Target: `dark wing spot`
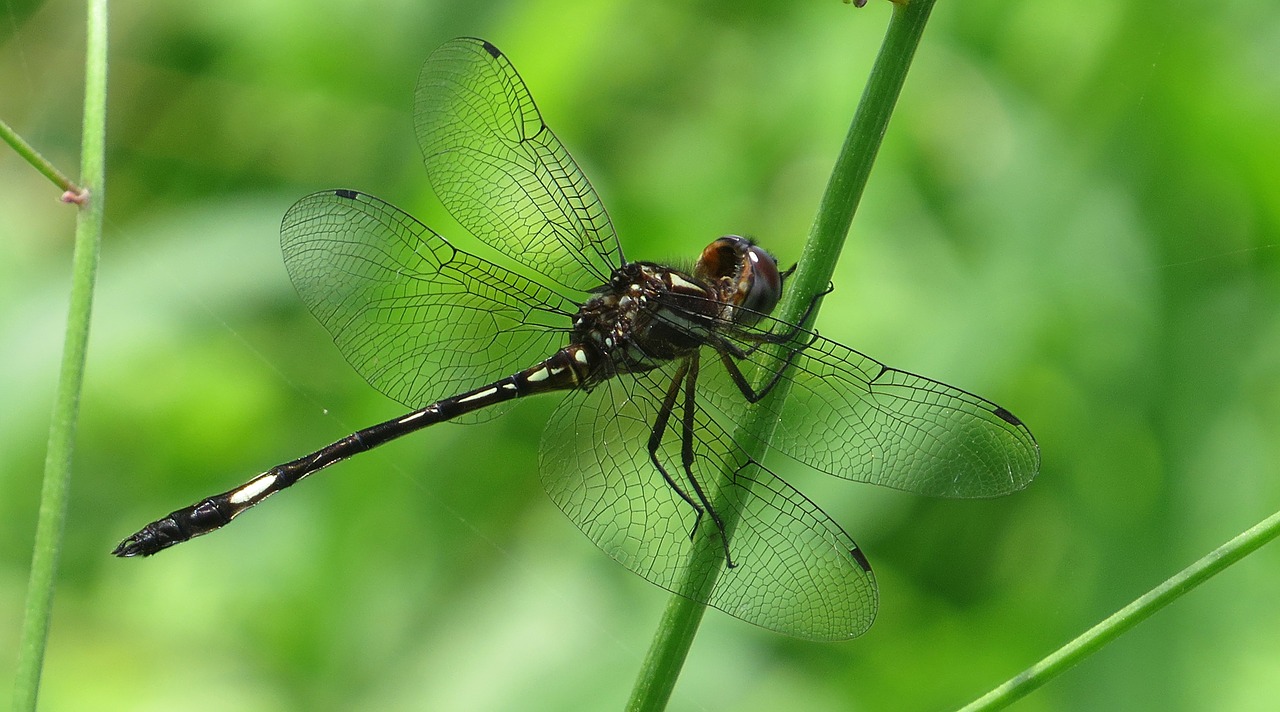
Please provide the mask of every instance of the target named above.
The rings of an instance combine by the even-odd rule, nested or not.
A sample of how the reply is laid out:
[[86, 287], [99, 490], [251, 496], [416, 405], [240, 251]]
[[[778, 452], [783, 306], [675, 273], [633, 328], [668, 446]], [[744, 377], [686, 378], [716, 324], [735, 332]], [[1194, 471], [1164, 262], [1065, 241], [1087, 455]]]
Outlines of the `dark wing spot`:
[[337, 197], [347, 199], [356, 199], [359, 195], [358, 191], [347, 189], [338, 189], [333, 192]]
[[855, 561], [859, 564], [864, 571], [868, 572], [872, 572], [871, 565], [863, 553], [859, 548], [854, 548], [850, 550], [850, 554]]
[[482, 46], [492, 57], [497, 58], [501, 57], [501, 51], [488, 41], [482, 40]]
[[1002, 407], [997, 406], [993, 412], [999, 417], [1014, 426], [1023, 426], [1022, 422], [1014, 415]]

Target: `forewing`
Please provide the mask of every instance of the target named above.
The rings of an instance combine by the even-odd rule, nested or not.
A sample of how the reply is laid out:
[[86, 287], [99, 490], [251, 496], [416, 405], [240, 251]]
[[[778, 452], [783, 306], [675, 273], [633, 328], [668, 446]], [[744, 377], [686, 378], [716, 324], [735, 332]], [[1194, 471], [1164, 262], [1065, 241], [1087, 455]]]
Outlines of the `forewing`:
[[[768, 470], [750, 461], [703, 411], [696, 412], [693, 473], [724, 521], [736, 521], [729, 547], [735, 566], [728, 570], [716, 525], [704, 515], [692, 540], [697, 513], [663, 478], [649, 459], [647, 447], [659, 404], [652, 394], [664, 392], [672, 368], [609, 381], [589, 393], [571, 392], [553, 414], [544, 436], [541, 463], [543, 482], [551, 498], [591, 540], [618, 562], [657, 585], [678, 593], [689, 575], [695, 584], [684, 593], [748, 622], [797, 637], [828, 640], [847, 639], [863, 633], [874, 619], [878, 600], [873, 574], [853, 540], [810, 500]], [[673, 478], [688, 492], [693, 492], [680, 463], [681, 437], [677, 413], [658, 450], [659, 458]]]
[[529, 91], [508, 59], [496, 47], [480, 39], [458, 38], [435, 50], [423, 66], [416, 91], [415, 126], [432, 188], [456, 220], [476, 236], [513, 259], [570, 288], [586, 291], [604, 284], [623, 258], [609, 217], [590, 183], [542, 118]]
[[406, 406], [417, 408], [526, 368], [564, 345], [570, 318], [577, 308], [570, 300], [513, 272], [459, 250], [410, 215], [375, 197], [341, 189], [308, 195], [293, 205], [282, 220], [281, 241], [286, 268], [300, 297], [333, 338], [344, 357], [373, 387]]
[[[1040, 451], [1028, 428], [1007, 410], [983, 398], [945, 384], [890, 367], [838, 343], [804, 331], [797, 336], [801, 345], [783, 376], [791, 382], [789, 394], [781, 403], [763, 402], [759, 406], [771, 408], [778, 423], [770, 447], [819, 470], [840, 477], [932, 496], [965, 498], [998, 496], [1022, 489], [1037, 475]], [[745, 412], [745, 397], [721, 367], [707, 366], [701, 394], [727, 429]], [[768, 355], [775, 347], [762, 347], [737, 363], [748, 379], [767, 382], [779, 365]], [[759, 325], [782, 332], [790, 328], [768, 318]], [[750, 341], [738, 341], [740, 348], [750, 348]]]

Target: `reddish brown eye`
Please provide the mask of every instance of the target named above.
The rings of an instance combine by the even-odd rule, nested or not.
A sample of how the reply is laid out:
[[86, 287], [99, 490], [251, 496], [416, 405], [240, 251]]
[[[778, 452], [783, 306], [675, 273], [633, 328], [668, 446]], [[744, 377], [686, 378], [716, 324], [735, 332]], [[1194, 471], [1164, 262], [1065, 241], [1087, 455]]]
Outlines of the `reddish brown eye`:
[[706, 247], [699, 259], [695, 268], [695, 276], [706, 281], [711, 281], [723, 277], [731, 277], [735, 273], [738, 260], [737, 254], [740, 250], [738, 241], [746, 242], [742, 238], [735, 236], [726, 236], [715, 240]]
[[694, 276], [708, 284], [723, 284], [722, 300], [739, 308], [731, 311], [733, 320], [748, 327], [758, 321], [759, 315], [770, 313], [781, 298], [782, 280], [776, 261], [770, 254], [747, 239], [736, 235], [727, 235], [717, 239], [705, 248], [694, 270]]
[[[770, 313], [780, 300], [782, 291], [782, 279], [778, 270], [776, 260], [762, 248], [752, 245], [745, 252], [746, 265], [743, 271], [746, 291], [742, 306], [751, 311], [766, 314]], [[755, 321], [753, 317], [744, 315], [744, 319]]]

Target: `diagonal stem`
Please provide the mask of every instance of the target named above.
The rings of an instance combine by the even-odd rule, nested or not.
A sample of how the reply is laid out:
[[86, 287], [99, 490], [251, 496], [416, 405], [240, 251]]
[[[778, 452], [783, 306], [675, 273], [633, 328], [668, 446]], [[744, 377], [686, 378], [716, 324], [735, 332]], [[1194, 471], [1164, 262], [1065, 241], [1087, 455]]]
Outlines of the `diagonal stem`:
[[1211, 552], [1110, 616], [1061, 648], [963, 708], [960, 712], [977, 712], [1001, 709], [1030, 693], [1058, 674], [1079, 662], [1176, 599], [1280, 535], [1280, 512], [1277, 512]]
[[71, 197], [68, 202], [80, 202], [84, 196], [84, 189], [77, 185], [68, 177], [60, 171], [6, 123], [0, 119], [0, 138], [10, 145], [15, 151], [55, 184]]
[[[896, 3], [883, 43], [824, 194], [819, 211], [795, 274], [788, 281], [788, 295], [779, 309], [778, 318], [791, 322], [802, 318], [814, 296], [825, 289], [828, 284], [914, 54], [935, 0], [914, 0], [908, 4]], [[626, 708], [634, 712], [665, 709], [705, 610], [705, 603], [719, 574], [690, 568], [688, 576], [670, 599]], [[732, 440], [758, 444], [757, 451], [746, 454], [758, 462], [773, 432], [769, 399], [784, 399], [787, 389], [784, 381], [756, 406], [742, 423], [746, 436]], [[696, 536], [690, 560], [723, 566], [724, 558], [708, 548], [720, 546], [717, 536]], [[732, 507], [721, 507], [726, 533], [731, 533], [736, 525]]]

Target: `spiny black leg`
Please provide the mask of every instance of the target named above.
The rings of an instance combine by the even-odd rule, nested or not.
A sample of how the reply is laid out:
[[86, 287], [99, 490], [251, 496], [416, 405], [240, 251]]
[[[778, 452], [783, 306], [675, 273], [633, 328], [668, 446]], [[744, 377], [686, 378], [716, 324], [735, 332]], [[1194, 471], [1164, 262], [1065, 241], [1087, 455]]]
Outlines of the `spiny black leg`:
[[798, 326], [803, 327], [809, 321], [822, 298], [834, 291], [834, 284], [829, 281], [827, 287], [813, 296], [804, 313], [798, 322]]
[[704, 510], [701, 505], [693, 500], [668, 473], [659, 460], [657, 453], [667, 428], [681, 385], [690, 367], [687, 359], [678, 369], [664, 398], [651, 432], [647, 447], [650, 460], [668, 484], [696, 513], [694, 528], [695, 532]]
[[[694, 455], [693, 449], [696, 408], [695, 400], [696, 382], [699, 369], [699, 357], [696, 351], [687, 359], [688, 373], [685, 379], [685, 395], [682, 418], [682, 465], [691, 487], [696, 494], [704, 509], [710, 516], [716, 527], [721, 539], [727, 568], [732, 568], [736, 566], [730, 554], [728, 533], [720, 516], [710, 501], [693, 473]], [[690, 534], [691, 542], [696, 534], [700, 517]]]
[[[803, 329], [803, 325], [808, 322], [821, 299], [835, 289], [830, 282], [827, 288], [812, 297], [804, 313], [796, 323], [789, 325], [789, 329], [779, 333], [759, 333], [751, 332], [734, 334], [744, 340], [753, 342], [752, 347], [744, 351], [737, 357], [742, 358], [753, 353], [763, 345], [770, 344], [786, 343], [792, 341]], [[809, 343], [813, 343], [811, 338]]]
[[[749, 403], [756, 403], [771, 391], [781, 380], [784, 373], [791, 365], [798, 354], [813, 344], [819, 336], [812, 332], [809, 339], [801, 346], [787, 350], [785, 360], [781, 367], [775, 370], [768, 382], [758, 390], [752, 387], [733, 359], [746, 359], [764, 345], [791, 342], [802, 330], [800, 326], [793, 325], [785, 334], [762, 334], [748, 333], [735, 334], [740, 338], [754, 342], [750, 348], [743, 349], [727, 339], [718, 337], [709, 340], [709, 344], [718, 351], [721, 360], [732, 380]], [[829, 285], [827, 289], [814, 296], [800, 321], [803, 323], [808, 320], [820, 299], [832, 291], [833, 287]]]
[[748, 402], [753, 404], [759, 401], [773, 389], [781, 380], [784, 373], [791, 365], [796, 356], [800, 353], [801, 349], [788, 351], [785, 361], [773, 374], [769, 381], [758, 390], [754, 389], [747, 380], [732, 357], [733, 355], [729, 350], [720, 350], [719, 355], [722, 363], [733, 381]]

